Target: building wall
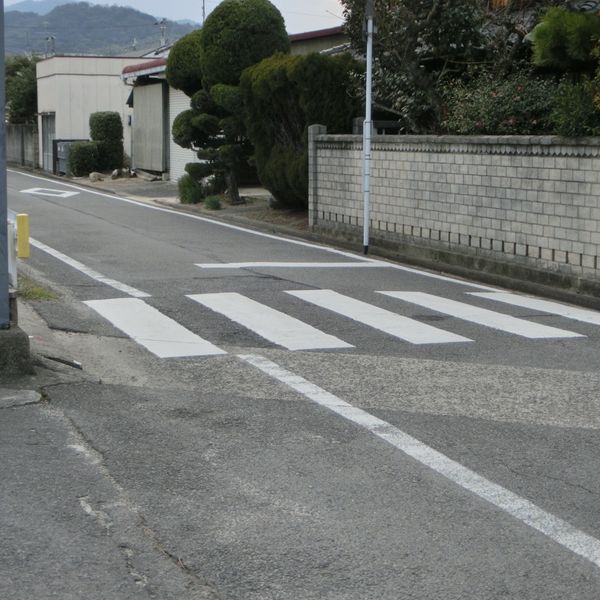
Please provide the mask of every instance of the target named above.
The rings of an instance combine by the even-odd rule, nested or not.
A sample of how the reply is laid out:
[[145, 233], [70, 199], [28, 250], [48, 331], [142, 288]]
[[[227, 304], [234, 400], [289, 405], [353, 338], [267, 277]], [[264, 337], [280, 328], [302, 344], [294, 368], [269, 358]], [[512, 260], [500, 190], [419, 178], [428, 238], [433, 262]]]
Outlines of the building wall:
[[[89, 139], [89, 116], [95, 111], [114, 111], [120, 114], [123, 122], [125, 151], [130, 155], [131, 147], [131, 135], [129, 121], [132, 112], [126, 104], [131, 88], [124, 85], [120, 75], [125, 66], [138, 64], [144, 60], [139, 58], [91, 57], [62, 57], [56, 56], [37, 63], [38, 113], [56, 113], [56, 139]], [[42, 161], [43, 146], [40, 138], [40, 164]], [[40, 117], [39, 127], [40, 133], [42, 129]]]
[[[600, 139], [571, 140], [549, 137], [523, 137], [378, 136], [373, 139], [370, 211], [370, 235], [374, 242], [411, 250], [442, 261], [463, 259], [462, 265], [508, 273], [507, 267], [515, 272], [554, 275], [576, 287], [597, 286], [600, 294]], [[318, 125], [311, 127], [309, 219], [314, 228], [360, 239], [363, 222], [362, 138], [358, 136], [326, 136]]]
[[294, 36], [291, 36], [291, 55], [302, 55], [325, 50], [348, 43], [349, 39], [347, 35], [341, 33], [332, 35], [307, 39], [293, 40]]
[[135, 86], [134, 91], [134, 116], [132, 128], [132, 168], [164, 173], [168, 168], [168, 145], [166, 141], [167, 133], [167, 125], [165, 117], [167, 112], [168, 95], [165, 81], [159, 81], [149, 85]]
[[38, 164], [38, 133], [36, 125], [26, 125], [6, 124], [6, 146], [7, 160], [9, 163], [32, 168], [37, 168]]
[[185, 172], [185, 165], [190, 162], [199, 162], [195, 152], [178, 146], [173, 140], [171, 135], [173, 123], [176, 117], [182, 112], [190, 108], [190, 98], [181, 91], [173, 88], [169, 88], [169, 131], [170, 179], [177, 181]]

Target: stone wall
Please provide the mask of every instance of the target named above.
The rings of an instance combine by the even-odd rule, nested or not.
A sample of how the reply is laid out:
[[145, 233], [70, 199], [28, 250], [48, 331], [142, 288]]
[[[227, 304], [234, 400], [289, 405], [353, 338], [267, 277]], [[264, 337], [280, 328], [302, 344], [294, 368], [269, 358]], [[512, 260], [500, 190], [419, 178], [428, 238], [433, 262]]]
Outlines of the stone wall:
[[6, 142], [7, 162], [12, 164], [34, 168], [38, 167], [38, 134], [36, 125], [24, 125], [6, 124]]
[[[567, 140], [563, 138], [531, 136], [474, 137], [444, 136], [375, 136], [372, 143], [370, 222], [371, 244], [402, 248], [404, 254], [419, 254], [430, 259], [513, 276], [536, 277], [542, 282], [574, 287], [583, 291], [600, 290], [600, 139]], [[362, 234], [363, 210], [362, 177], [362, 136], [329, 136], [321, 126], [313, 126], [310, 131], [309, 150], [310, 191], [309, 220], [314, 229], [358, 240]]]

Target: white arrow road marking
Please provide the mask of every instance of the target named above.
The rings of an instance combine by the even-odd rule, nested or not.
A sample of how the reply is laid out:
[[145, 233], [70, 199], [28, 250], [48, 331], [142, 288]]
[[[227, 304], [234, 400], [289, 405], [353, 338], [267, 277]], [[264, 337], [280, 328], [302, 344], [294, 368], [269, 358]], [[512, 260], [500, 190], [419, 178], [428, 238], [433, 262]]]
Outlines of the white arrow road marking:
[[150, 294], [144, 292], [113, 279], [109, 278], [78, 261], [69, 257], [39, 241], [32, 238], [30, 240], [31, 245], [41, 250], [82, 273], [95, 280], [136, 298], [141, 298], [150, 297]]
[[291, 350], [352, 348], [353, 346], [333, 336], [326, 334], [306, 323], [237, 293], [212, 293], [210, 294], [188, 295], [189, 298], [219, 313], [251, 330], [267, 340]]
[[89, 301], [84, 302], [139, 344], [143, 346], [160, 358], [204, 356], [226, 354], [226, 352], [203, 339], [141, 300], [134, 298], [122, 298], [116, 299]]
[[578, 321], [596, 325], [600, 325], [600, 312], [567, 305], [560, 303], [527, 296], [523, 296], [506, 292], [492, 293], [481, 293], [468, 293], [471, 295], [504, 303], [511, 305], [552, 314]]
[[73, 191], [63, 190], [44, 188], [29, 188], [31, 189], [21, 190], [20, 193], [61, 198], [68, 198], [74, 196], [79, 195], [79, 192]]
[[600, 567], [600, 541], [576, 528], [571, 524], [540, 508], [528, 500], [485, 478], [385, 421], [376, 417], [365, 411], [350, 404], [303, 378], [260, 356], [254, 355], [239, 355], [239, 358], [252, 365], [274, 379], [296, 391], [306, 398], [326, 408], [361, 427], [390, 444], [423, 465], [435, 471], [462, 488], [469, 491], [523, 523], [540, 532], [565, 548]]
[[397, 314], [392, 312], [338, 293], [331, 290], [298, 290], [285, 292], [291, 295], [364, 324], [388, 334], [414, 344], [431, 344], [438, 343], [471, 342], [472, 340]]
[[567, 338], [586, 337], [581, 334], [539, 324], [500, 313], [449, 299], [419, 292], [404, 292], [382, 291], [378, 293], [408, 302], [467, 321], [531, 339]]

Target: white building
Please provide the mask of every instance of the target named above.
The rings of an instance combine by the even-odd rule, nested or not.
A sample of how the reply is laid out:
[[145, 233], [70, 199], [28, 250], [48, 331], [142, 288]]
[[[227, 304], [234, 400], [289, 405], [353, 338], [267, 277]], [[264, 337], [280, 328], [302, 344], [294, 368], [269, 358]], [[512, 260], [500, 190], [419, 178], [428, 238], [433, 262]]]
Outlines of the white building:
[[36, 64], [37, 74], [38, 106], [38, 127], [40, 138], [40, 163], [45, 170], [52, 171], [54, 164], [53, 140], [89, 139], [89, 118], [92, 113], [100, 111], [113, 111], [120, 113], [123, 124], [125, 152], [129, 153], [131, 146], [131, 128], [130, 124], [132, 111], [127, 105], [127, 99], [132, 90], [124, 86], [121, 77], [122, 70], [129, 65], [138, 64], [144, 60], [153, 60], [136, 57], [53, 56]]

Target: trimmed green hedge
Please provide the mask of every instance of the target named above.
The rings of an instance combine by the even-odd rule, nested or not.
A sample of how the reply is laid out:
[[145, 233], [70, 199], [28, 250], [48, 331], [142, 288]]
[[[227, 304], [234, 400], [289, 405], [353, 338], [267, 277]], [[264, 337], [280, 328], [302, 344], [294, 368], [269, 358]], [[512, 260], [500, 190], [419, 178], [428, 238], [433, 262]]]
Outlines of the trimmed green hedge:
[[95, 170], [104, 171], [122, 168], [124, 160], [123, 133], [123, 126], [119, 112], [107, 111], [91, 113], [89, 121], [90, 131], [90, 136], [93, 141], [97, 142], [98, 156], [98, 162]]
[[69, 160], [71, 171], [75, 176], [85, 176], [94, 171], [98, 170], [99, 157], [98, 146], [98, 142], [78, 142], [70, 145], [69, 150]]
[[255, 149], [254, 158], [260, 181], [283, 207], [306, 209], [308, 202], [307, 128], [311, 124], [318, 123], [327, 126], [329, 133], [343, 133], [351, 131], [352, 119], [360, 113], [360, 104], [349, 92], [352, 82], [351, 71], [357, 68], [357, 63], [348, 55], [329, 57], [318, 54], [309, 54], [305, 56], [294, 56], [278, 53], [245, 70], [242, 76], [240, 87], [245, 108], [245, 118], [248, 135]]

